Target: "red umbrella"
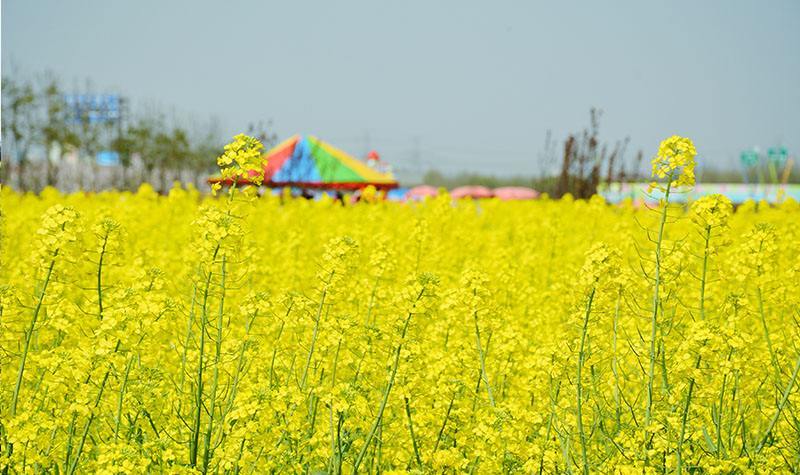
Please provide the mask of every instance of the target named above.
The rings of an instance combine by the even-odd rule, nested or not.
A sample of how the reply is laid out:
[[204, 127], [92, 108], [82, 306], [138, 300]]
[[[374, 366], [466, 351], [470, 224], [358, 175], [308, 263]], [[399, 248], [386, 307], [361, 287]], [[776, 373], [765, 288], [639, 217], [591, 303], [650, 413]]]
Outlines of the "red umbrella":
[[483, 186], [462, 186], [451, 190], [450, 194], [452, 198], [460, 199], [463, 198], [471, 198], [475, 199], [484, 198], [491, 198], [493, 195], [492, 191], [488, 188]]
[[504, 201], [513, 200], [530, 200], [537, 199], [540, 193], [533, 189], [525, 187], [520, 187], [510, 186], [508, 187], [500, 187], [494, 189], [494, 196]]
[[425, 185], [421, 185], [412, 188], [407, 191], [405, 195], [405, 199], [417, 200], [421, 200], [427, 197], [435, 197], [439, 194], [437, 188], [431, 186]]

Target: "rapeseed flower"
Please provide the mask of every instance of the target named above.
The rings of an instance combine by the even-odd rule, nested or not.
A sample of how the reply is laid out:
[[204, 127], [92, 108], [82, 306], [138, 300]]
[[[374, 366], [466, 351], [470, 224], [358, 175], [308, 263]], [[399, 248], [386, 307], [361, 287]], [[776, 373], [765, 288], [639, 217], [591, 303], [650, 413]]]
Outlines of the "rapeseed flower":
[[728, 220], [733, 212], [733, 207], [730, 199], [723, 195], [717, 194], [705, 196], [692, 203], [691, 208], [695, 222], [704, 227], [708, 226], [714, 228], [726, 225]]
[[[244, 134], [237, 134], [229, 144], [225, 145], [223, 154], [217, 158], [217, 163], [220, 168], [222, 181], [231, 180], [235, 185], [240, 180], [244, 180], [257, 186], [261, 185], [264, 178], [264, 167], [266, 163], [262, 153], [263, 145], [258, 139]], [[220, 183], [215, 183], [211, 189], [215, 194], [221, 187]]]
[[[667, 186], [674, 188], [691, 188], [695, 183], [694, 169], [696, 165], [695, 159], [697, 152], [693, 143], [690, 139], [676, 135], [663, 140], [659, 147], [657, 155], [652, 160], [652, 176], [656, 181], [651, 182], [650, 188], [665, 190]], [[658, 181], [668, 179], [666, 184]]]
[[[800, 305], [798, 207], [788, 199], [778, 206], [750, 203], [733, 209], [724, 197], [704, 197], [688, 207], [672, 205], [658, 217], [652, 210], [575, 199], [514, 202], [455, 203], [444, 194], [422, 203], [341, 206], [331, 202], [274, 198], [218, 200], [176, 187], [163, 197], [144, 185], [136, 193], [22, 195], [3, 187], [0, 261], [0, 463], [14, 472], [139, 473], [254, 472], [340, 473], [390, 471], [421, 473], [556, 473], [575, 472], [668, 473], [682, 471], [791, 473], [798, 470], [796, 417], [798, 404], [796, 311]], [[673, 187], [685, 175], [691, 150], [677, 141], [666, 153], [661, 185]], [[254, 159], [240, 159], [233, 147], [222, 166], [250, 168]], [[664, 218], [659, 254], [655, 254], [660, 218]]]

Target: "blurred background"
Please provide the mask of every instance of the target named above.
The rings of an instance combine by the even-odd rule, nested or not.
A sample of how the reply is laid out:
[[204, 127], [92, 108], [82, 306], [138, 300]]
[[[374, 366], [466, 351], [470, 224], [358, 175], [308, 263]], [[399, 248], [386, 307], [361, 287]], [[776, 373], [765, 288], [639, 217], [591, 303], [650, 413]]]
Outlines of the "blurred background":
[[604, 187], [647, 180], [649, 160], [663, 138], [675, 134], [691, 137], [699, 150], [698, 180], [708, 183], [779, 184], [800, 182], [797, 153], [800, 148], [800, 1], [548, 2], [322, 2], [108, 1], [2, 0], [2, 182], [20, 190], [38, 191], [49, 185], [65, 190], [135, 189], [144, 181], [164, 192], [177, 180], [204, 188], [223, 144], [240, 131], [259, 137], [268, 148], [295, 134], [312, 134], [364, 161], [373, 150], [402, 186], [519, 185], [556, 195], [588, 196]]

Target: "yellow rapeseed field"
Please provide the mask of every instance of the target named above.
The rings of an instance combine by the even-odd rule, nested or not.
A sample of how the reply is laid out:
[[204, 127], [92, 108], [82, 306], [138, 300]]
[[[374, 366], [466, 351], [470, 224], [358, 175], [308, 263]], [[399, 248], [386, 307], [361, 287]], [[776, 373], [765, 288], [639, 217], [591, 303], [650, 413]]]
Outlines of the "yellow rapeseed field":
[[[49, 188], [37, 196], [1, 190], [0, 289], [0, 465], [6, 473], [623, 473], [798, 473], [800, 456], [800, 206], [791, 200], [775, 205], [748, 202], [734, 210], [727, 199], [714, 195], [687, 206], [663, 202], [653, 209], [607, 204], [599, 196], [587, 201], [541, 199], [533, 202], [453, 201], [446, 195], [414, 205], [368, 199], [354, 205], [223, 190], [217, 198], [177, 186], [165, 197], [145, 185], [137, 191], [63, 195]], [[693, 184], [694, 147], [684, 138], [667, 139], [654, 160], [654, 187], [668, 194]]]

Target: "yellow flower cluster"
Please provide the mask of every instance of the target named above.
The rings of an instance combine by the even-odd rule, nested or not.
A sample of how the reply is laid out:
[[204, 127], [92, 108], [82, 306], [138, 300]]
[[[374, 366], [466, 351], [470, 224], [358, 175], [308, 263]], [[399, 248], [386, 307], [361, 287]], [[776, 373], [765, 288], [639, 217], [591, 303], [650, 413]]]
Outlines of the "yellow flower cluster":
[[361, 199], [365, 201], [370, 203], [374, 203], [378, 201], [379, 195], [374, 185], [369, 185], [364, 188], [361, 194]]
[[618, 250], [612, 248], [605, 243], [601, 242], [595, 244], [587, 251], [585, 261], [580, 273], [581, 278], [586, 286], [595, 286], [603, 277], [613, 279], [619, 273], [620, 261], [620, 255]]
[[[800, 285], [800, 206], [790, 199], [777, 206], [748, 202], [735, 210], [723, 196], [706, 197], [687, 207], [672, 205], [662, 215], [627, 204], [609, 205], [600, 200], [567, 200], [452, 202], [446, 195], [412, 204], [289, 200], [271, 194], [246, 200], [220, 200], [180, 187], [161, 197], [146, 186], [136, 193], [61, 194], [52, 189], [38, 196], [0, 190], [3, 220], [0, 247], [0, 469], [13, 473], [690, 473], [793, 473], [800, 469], [800, 348]], [[662, 152], [664, 177], [678, 183], [687, 173], [694, 151], [688, 142], [670, 139]], [[248, 169], [257, 144], [229, 147], [222, 163]]]
[[65, 207], [60, 204], [55, 204], [48, 209], [43, 215], [41, 219], [41, 226], [36, 233], [39, 237], [40, 245], [38, 252], [41, 263], [45, 265], [58, 255], [62, 247], [76, 240], [76, 230], [72, 227], [78, 217], [78, 213], [71, 207]]
[[714, 228], [726, 225], [729, 218], [733, 212], [733, 206], [729, 198], [723, 195], [717, 194], [713, 194], [700, 198], [691, 204], [691, 209], [694, 221], [703, 227], [710, 227]]
[[691, 139], [675, 135], [661, 142], [657, 155], [652, 160], [652, 177], [660, 180], [667, 179], [666, 185], [657, 180], [652, 182], [650, 187], [664, 191], [668, 185], [670, 188], [691, 187], [695, 185], [695, 178], [694, 171], [697, 152]]
[[[223, 154], [217, 158], [217, 163], [220, 168], [222, 180], [231, 180], [235, 185], [240, 180], [244, 180], [257, 186], [261, 184], [264, 178], [264, 170], [265, 160], [263, 156], [263, 144], [256, 138], [243, 134], [234, 135], [233, 141], [225, 146]], [[220, 183], [215, 183], [211, 189], [215, 192], [221, 188]]]

